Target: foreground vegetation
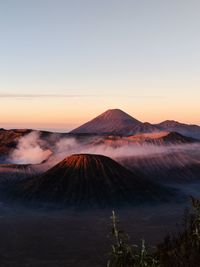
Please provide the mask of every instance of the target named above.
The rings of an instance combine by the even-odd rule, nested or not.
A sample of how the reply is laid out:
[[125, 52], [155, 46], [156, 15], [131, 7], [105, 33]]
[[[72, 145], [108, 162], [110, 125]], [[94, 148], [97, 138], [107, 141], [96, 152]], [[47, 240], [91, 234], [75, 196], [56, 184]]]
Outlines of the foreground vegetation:
[[140, 246], [131, 245], [127, 236], [120, 228], [119, 221], [114, 212], [112, 214], [112, 234], [114, 238], [115, 242], [112, 246], [112, 250], [110, 254], [110, 258], [107, 264], [107, 267], [200, 267], [200, 200], [191, 197], [192, 211], [190, 212], [185, 212], [183, 219], [184, 219], [183, 228], [177, 233], [173, 235], [166, 237], [162, 243], [158, 245], [154, 253], [148, 251], [145, 244], [145, 242], [143, 239]]

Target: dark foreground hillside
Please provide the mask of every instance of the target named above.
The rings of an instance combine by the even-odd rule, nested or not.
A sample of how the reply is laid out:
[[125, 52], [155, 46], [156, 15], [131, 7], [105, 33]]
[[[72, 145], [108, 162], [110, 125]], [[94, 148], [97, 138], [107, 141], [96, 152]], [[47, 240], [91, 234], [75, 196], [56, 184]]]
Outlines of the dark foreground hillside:
[[[112, 236], [109, 235], [111, 227], [110, 218], [112, 210], [110, 209], [87, 211], [71, 211], [66, 209], [57, 211], [53, 210], [37, 209], [32, 210], [23, 208], [13, 204], [5, 204], [1, 202], [0, 207], [0, 266], [7, 267], [70, 267], [105, 267], [113, 243]], [[122, 227], [129, 235], [131, 244], [139, 244], [144, 237], [146, 244], [151, 247], [156, 245], [161, 242], [168, 233], [175, 232], [180, 228], [177, 224], [182, 226], [182, 217], [185, 207], [189, 205], [188, 201], [186, 196], [184, 203], [172, 203], [156, 205], [142, 205], [138, 207], [115, 209], [120, 218]], [[200, 184], [187, 185], [187, 190], [194, 192], [196, 197], [200, 197]]]
[[[28, 211], [24, 209], [5, 206], [1, 204], [0, 209], [0, 267], [89, 267], [105, 267], [109, 254], [111, 245], [113, 241], [111, 235], [109, 236], [111, 226], [110, 223], [111, 210], [87, 212], [54, 211]], [[147, 244], [154, 245], [161, 241], [168, 232], [176, 230], [176, 223], [180, 222], [182, 213], [184, 208], [177, 205], [162, 205], [155, 207], [143, 207], [124, 210], [117, 210], [122, 222], [122, 226], [130, 236], [132, 243], [139, 243], [141, 238], [145, 237]]]

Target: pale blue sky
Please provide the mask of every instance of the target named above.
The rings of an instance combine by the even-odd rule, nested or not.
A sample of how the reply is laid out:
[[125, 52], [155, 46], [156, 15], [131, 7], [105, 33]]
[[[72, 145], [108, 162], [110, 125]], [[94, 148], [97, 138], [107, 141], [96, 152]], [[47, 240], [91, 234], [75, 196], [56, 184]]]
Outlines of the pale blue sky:
[[[108, 108], [119, 107], [141, 120], [155, 122], [169, 118], [200, 124], [200, 111], [199, 107], [200, 91], [200, 1], [196, 0], [93, 0], [0, 0], [0, 112], [2, 116], [0, 122], [2, 126], [24, 126], [62, 128], [72, 128]], [[49, 98], [49, 94], [57, 95]], [[38, 96], [33, 99], [30, 95]]]

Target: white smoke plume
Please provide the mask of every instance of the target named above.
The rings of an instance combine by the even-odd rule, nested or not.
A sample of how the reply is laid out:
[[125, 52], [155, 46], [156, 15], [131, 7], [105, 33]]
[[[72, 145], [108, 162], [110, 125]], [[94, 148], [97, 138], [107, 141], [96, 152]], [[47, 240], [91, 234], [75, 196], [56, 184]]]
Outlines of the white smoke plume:
[[39, 133], [37, 132], [33, 132], [21, 138], [20, 139], [18, 143], [17, 147], [12, 153], [10, 156], [10, 161], [14, 163], [21, 164], [36, 164], [40, 163], [48, 158], [52, 153], [49, 149], [43, 149], [42, 146], [42, 140], [40, 140]]

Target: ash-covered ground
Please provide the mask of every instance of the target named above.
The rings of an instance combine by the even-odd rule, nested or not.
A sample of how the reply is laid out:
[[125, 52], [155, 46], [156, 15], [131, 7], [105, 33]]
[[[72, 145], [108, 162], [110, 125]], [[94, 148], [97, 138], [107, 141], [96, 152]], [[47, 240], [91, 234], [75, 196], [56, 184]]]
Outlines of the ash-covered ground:
[[[4, 267], [23, 267], [27, 266], [34, 267], [59, 267], [63, 266], [76, 267], [101, 267], [105, 266], [111, 249], [111, 245], [113, 241], [110, 233], [111, 229], [111, 209], [107, 210], [79, 211], [71, 211], [67, 210], [53, 211], [43, 209], [37, 210], [28, 210], [24, 208], [1, 203], [0, 210], [0, 266]], [[130, 241], [134, 244], [138, 244], [143, 237], [151, 248], [161, 241], [167, 233], [177, 231], [177, 224], [181, 225], [183, 212], [187, 203], [181, 204], [166, 204], [154, 206], [144, 206], [120, 210], [116, 210], [117, 215], [119, 215], [122, 227], [130, 237]]]

